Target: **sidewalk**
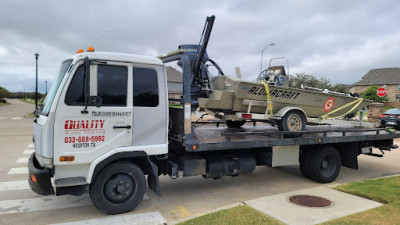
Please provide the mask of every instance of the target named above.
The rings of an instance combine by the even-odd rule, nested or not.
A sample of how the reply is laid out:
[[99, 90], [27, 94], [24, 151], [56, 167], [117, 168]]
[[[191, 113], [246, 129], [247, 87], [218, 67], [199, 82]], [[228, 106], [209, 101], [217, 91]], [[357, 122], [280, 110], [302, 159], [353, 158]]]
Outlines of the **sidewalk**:
[[[381, 206], [381, 203], [376, 202], [338, 191], [332, 189], [324, 186], [307, 189], [255, 199], [245, 202], [245, 204], [274, 218], [289, 225], [305, 225], [316, 224], [328, 221], [345, 216]], [[331, 201], [331, 205], [326, 207], [310, 207], [297, 205], [289, 201], [290, 196], [297, 196], [300, 195], [307, 195], [320, 197]]]

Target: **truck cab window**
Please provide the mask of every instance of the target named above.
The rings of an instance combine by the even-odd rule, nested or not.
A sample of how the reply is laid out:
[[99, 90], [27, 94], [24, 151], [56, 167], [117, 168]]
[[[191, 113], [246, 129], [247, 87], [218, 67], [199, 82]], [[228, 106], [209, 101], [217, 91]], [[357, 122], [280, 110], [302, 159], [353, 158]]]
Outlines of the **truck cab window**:
[[133, 68], [133, 106], [148, 107], [154, 107], [158, 106], [159, 102], [158, 83], [156, 70], [152, 69], [144, 68]]
[[98, 70], [97, 79], [98, 83], [97, 86], [98, 94], [103, 100], [102, 106], [126, 106], [127, 98], [127, 82], [128, 76], [127, 67], [123, 66], [98, 65]]
[[[83, 106], [85, 102], [84, 87], [84, 65], [81, 65], [76, 71], [67, 91], [65, 101], [66, 104], [69, 105]], [[87, 79], [87, 87], [89, 87], [89, 76]], [[89, 90], [86, 91], [89, 92]]]

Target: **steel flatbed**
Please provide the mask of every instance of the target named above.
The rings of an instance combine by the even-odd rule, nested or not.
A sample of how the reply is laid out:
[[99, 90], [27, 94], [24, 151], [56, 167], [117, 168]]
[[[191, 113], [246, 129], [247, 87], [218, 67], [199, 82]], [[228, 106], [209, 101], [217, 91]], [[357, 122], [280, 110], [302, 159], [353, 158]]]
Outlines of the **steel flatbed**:
[[398, 133], [382, 128], [374, 128], [352, 127], [322, 125], [314, 126], [307, 126], [306, 131], [302, 131], [301, 137], [293, 138], [285, 137], [292, 132], [283, 132], [272, 126], [244, 126], [240, 128], [230, 128], [222, 126], [218, 127], [208, 125], [204, 125], [194, 129], [195, 134], [192, 139], [184, 141], [186, 149], [186, 151], [196, 151], [194, 152], [217, 150], [226, 150], [264, 148], [277, 146], [302, 145], [334, 144], [347, 143], [359, 143], [377, 147], [391, 144], [394, 138], [398, 137]]

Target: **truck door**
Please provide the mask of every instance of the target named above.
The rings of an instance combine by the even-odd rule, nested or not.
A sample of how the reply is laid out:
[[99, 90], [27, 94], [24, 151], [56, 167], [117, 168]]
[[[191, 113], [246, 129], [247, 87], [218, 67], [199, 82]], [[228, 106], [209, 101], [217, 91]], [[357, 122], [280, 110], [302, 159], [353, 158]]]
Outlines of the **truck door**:
[[[105, 64], [90, 65], [90, 77], [88, 72], [85, 79], [85, 66], [82, 61], [82, 65], [75, 65], [75, 71], [68, 80], [60, 97], [55, 118], [54, 133], [54, 164], [57, 165], [68, 163], [68, 165], [75, 164], [88, 164], [106, 152], [115, 148], [132, 145], [132, 126], [133, 118], [132, 97], [130, 97], [128, 85], [132, 82], [131, 78], [132, 68], [129, 64], [124, 63], [108, 62]], [[73, 162], [66, 162], [62, 160], [73, 158], [65, 158], [65, 156], [74, 156]], [[89, 102], [85, 111], [85, 98]], [[95, 105], [93, 99], [96, 99], [100, 104]], [[84, 84], [86, 79], [86, 88]]]

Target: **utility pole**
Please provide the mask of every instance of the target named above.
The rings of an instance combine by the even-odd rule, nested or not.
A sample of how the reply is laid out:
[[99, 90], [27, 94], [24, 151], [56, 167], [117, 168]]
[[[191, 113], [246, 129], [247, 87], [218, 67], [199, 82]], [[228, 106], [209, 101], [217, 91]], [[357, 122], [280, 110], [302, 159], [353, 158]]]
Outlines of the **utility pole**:
[[37, 114], [38, 112], [37, 113], [38, 107], [38, 60], [39, 54], [37, 53], [35, 53], [36, 63], [36, 83], [35, 98], [35, 115], [39, 115]]

